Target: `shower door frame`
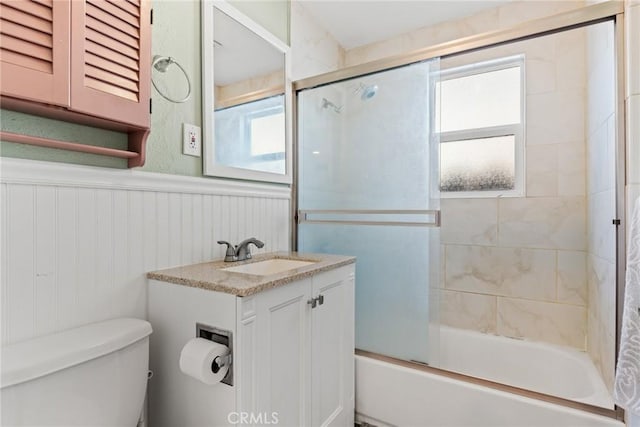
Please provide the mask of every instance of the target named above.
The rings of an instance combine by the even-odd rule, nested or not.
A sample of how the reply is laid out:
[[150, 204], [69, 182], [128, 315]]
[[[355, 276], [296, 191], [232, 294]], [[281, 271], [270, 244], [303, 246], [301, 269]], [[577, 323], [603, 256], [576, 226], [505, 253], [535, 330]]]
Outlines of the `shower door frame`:
[[[616, 338], [615, 361], [617, 365], [624, 295], [624, 280], [626, 268], [626, 221], [625, 214], [626, 156], [625, 66], [624, 47], [624, 3], [614, 0], [600, 3], [526, 22], [511, 28], [474, 35], [435, 45], [404, 54], [396, 55], [292, 82], [293, 101], [292, 112], [293, 134], [292, 154], [293, 158], [293, 174], [291, 208], [292, 225], [291, 229], [291, 247], [297, 251], [298, 227], [300, 223], [298, 200], [298, 181], [299, 177], [298, 158], [299, 137], [298, 126], [298, 93], [303, 90], [331, 84], [428, 60], [453, 56], [548, 35], [610, 21], [614, 23], [614, 33], [616, 114], [615, 177], [616, 232]], [[469, 376], [451, 371], [363, 351], [356, 349], [356, 353], [388, 362], [417, 369], [484, 386], [617, 419], [624, 421], [624, 410], [616, 405], [614, 409], [608, 409]]]

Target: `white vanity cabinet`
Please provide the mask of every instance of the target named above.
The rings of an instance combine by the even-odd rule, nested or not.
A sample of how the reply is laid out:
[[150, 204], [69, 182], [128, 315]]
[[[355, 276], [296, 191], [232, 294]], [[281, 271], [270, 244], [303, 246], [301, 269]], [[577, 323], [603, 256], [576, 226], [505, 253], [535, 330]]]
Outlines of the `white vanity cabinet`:
[[[150, 367], [154, 374], [149, 383], [149, 421], [153, 427], [173, 426], [274, 425], [289, 427], [318, 426], [354, 426], [354, 286], [355, 264], [350, 263], [302, 275], [290, 283], [277, 285], [246, 296], [174, 283], [166, 273], [154, 276], [149, 274], [149, 319], [154, 329], [150, 344]], [[206, 325], [231, 332], [233, 348], [233, 386], [223, 384], [207, 385], [182, 373], [179, 368], [180, 351], [187, 342], [196, 336], [196, 324]], [[181, 283], [188, 281], [182, 276]]]
[[319, 274], [301, 281], [252, 296], [238, 299], [239, 318], [236, 339], [236, 353], [241, 359], [241, 369], [237, 376], [239, 391], [238, 407], [240, 412], [270, 414], [277, 414], [278, 424], [285, 426], [352, 426], [354, 422], [354, 275], [352, 265]]

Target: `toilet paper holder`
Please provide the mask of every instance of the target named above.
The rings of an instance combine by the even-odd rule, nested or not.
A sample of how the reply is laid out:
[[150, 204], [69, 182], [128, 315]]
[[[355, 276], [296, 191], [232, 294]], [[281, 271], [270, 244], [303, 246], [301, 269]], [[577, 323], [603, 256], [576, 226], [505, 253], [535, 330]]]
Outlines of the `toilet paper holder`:
[[196, 337], [202, 338], [227, 346], [229, 349], [229, 354], [222, 357], [216, 357], [212, 365], [212, 370], [216, 373], [221, 368], [228, 365], [229, 367], [228, 372], [221, 382], [230, 386], [233, 386], [233, 346], [232, 333], [231, 331], [218, 328], [200, 323], [196, 323]]

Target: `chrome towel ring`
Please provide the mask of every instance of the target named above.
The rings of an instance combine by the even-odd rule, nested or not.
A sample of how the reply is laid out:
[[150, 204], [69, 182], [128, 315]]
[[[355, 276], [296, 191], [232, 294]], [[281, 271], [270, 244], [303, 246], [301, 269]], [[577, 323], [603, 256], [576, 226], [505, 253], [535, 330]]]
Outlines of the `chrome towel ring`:
[[171, 64], [175, 64], [183, 73], [186, 79], [188, 88], [187, 93], [185, 97], [181, 99], [174, 99], [168, 96], [161, 91], [156, 84], [152, 75], [152, 83], [155, 89], [162, 97], [171, 102], [176, 103], [183, 103], [187, 101], [190, 97], [191, 93], [191, 83], [188, 75], [186, 71], [174, 58], [168, 56], [154, 55], [152, 63], [152, 67], [162, 73], [165, 73], [167, 69]]

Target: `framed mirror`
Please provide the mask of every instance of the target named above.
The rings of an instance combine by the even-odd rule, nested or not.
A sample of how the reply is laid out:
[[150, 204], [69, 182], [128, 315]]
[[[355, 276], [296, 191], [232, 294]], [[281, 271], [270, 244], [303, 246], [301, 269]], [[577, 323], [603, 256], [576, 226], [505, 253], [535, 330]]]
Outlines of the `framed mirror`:
[[291, 184], [291, 86], [288, 81], [289, 69], [288, 46], [268, 31], [226, 2], [206, 0], [202, 2], [203, 106], [203, 167], [205, 175], [230, 178]]

